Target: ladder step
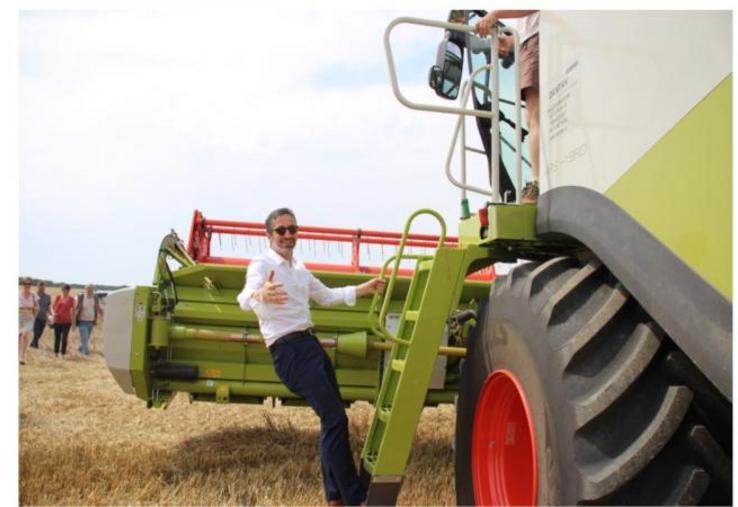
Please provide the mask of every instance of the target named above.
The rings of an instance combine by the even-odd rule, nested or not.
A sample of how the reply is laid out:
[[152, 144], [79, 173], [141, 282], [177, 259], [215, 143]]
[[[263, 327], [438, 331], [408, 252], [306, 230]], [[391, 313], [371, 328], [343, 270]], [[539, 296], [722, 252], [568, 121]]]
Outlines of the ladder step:
[[376, 466], [377, 454], [376, 452], [369, 454], [365, 457], [364, 462], [364, 467], [369, 473], [373, 473], [375, 466]]
[[387, 407], [382, 407], [378, 409], [378, 418], [384, 422], [388, 424], [391, 413], [391, 408]]
[[433, 259], [429, 259], [429, 260], [422, 261], [418, 263], [417, 271], [429, 271], [432, 269], [433, 265]]
[[402, 372], [404, 370], [405, 364], [405, 360], [399, 359], [395, 359], [391, 361], [391, 369], [398, 372]]
[[[415, 272], [410, 282], [400, 317], [401, 325], [395, 335], [387, 336], [388, 341], [393, 341], [392, 350], [375, 404], [375, 410], [362, 452], [362, 478], [368, 485], [368, 504], [373, 505], [395, 505], [410, 454], [419, 419], [433, 374], [437, 352], [445, 321], [436, 309], [456, 306], [459, 298], [466, 268], [469, 263], [485, 256], [485, 252], [471, 249], [440, 246], [435, 257], [407, 255], [416, 260]], [[381, 327], [382, 335], [388, 334]], [[439, 262], [435, 266], [434, 257]]]
[[406, 321], [418, 321], [419, 311], [406, 311], [404, 315]]

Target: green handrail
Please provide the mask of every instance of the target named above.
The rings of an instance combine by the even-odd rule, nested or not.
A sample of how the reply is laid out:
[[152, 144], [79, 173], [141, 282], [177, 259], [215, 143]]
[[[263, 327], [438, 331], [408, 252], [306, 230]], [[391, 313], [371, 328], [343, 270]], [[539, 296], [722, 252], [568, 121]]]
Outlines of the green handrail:
[[[437, 211], [430, 209], [420, 209], [411, 214], [406, 223], [399, 245], [397, 253], [385, 261], [379, 275], [381, 279], [386, 279], [386, 270], [390, 262], [394, 261], [392, 272], [383, 294], [375, 293], [370, 304], [369, 317], [369, 323], [372, 330], [376, 335], [397, 343], [408, 345], [409, 342], [392, 335], [386, 328], [384, 324], [391, 300], [391, 296], [394, 289], [401, 261], [405, 259], [427, 260], [432, 259], [434, 255], [403, 254], [409, 236], [409, 232], [413, 221], [420, 215], [430, 215], [437, 219], [441, 227], [436, 250], [445, 243], [446, 231], [446, 225], [444, 219]], [[381, 308], [377, 317], [377, 309], [380, 299], [382, 300]]]
[[[370, 305], [369, 318], [370, 327], [375, 334], [381, 338], [403, 344], [408, 345], [408, 341], [393, 336], [386, 328], [383, 324], [386, 316], [386, 311], [383, 303], [378, 313], [379, 301], [383, 296], [375, 292]], [[379, 278], [385, 279], [388, 265], [397, 258], [397, 254], [389, 257], [380, 270]], [[433, 256], [412, 254], [409, 254], [402, 257], [404, 259], [409, 259], [424, 260], [432, 258]], [[386, 296], [389, 292], [389, 283], [385, 291], [385, 299], [381, 302], [392, 300]], [[396, 271], [393, 271], [390, 284], [396, 276]], [[394, 284], [391, 286], [394, 288]]]

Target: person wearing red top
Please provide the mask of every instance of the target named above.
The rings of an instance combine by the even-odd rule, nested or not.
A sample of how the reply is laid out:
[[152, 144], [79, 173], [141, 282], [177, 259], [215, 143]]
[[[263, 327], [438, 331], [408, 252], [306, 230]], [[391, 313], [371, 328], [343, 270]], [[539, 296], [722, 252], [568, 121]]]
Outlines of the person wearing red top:
[[73, 319], [75, 307], [75, 300], [70, 294], [70, 286], [66, 283], [62, 288], [62, 294], [56, 296], [53, 303], [54, 325], [55, 340], [54, 343], [54, 352], [58, 358], [60, 350], [63, 357], [66, 353], [69, 331], [73, 324]]

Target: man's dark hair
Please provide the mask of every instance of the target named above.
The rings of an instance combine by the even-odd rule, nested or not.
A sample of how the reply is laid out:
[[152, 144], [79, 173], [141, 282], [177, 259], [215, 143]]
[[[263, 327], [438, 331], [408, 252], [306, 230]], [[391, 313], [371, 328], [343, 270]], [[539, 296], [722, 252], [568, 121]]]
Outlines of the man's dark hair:
[[265, 221], [266, 228], [267, 232], [271, 233], [273, 232], [272, 225], [273, 221], [280, 216], [285, 215], [290, 215], [296, 221], [297, 221], [296, 217], [292, 210], [288, 208], [279, 208], [272, 211], [267, 217]]

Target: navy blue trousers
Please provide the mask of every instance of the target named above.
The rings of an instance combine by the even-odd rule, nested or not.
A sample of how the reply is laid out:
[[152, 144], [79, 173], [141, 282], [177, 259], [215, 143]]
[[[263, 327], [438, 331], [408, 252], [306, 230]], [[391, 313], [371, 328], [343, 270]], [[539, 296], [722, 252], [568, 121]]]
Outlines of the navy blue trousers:
[[340, 395], [333, 365], [317, 339], [313, 336], [307, 333], [302, 336], [274, 345], [270, 349], [273, 358], [275, 370], [283, 383], [294, 393], [304, 398], [319, 416], [321, 425], [320, 438], [321, 461], [325, 494], [327, 500], [342, 500], [345, 505], [357, 505], [366, 499], [366, 493], [359, 480], [350, 447], [348, 425], [348, 420]]

